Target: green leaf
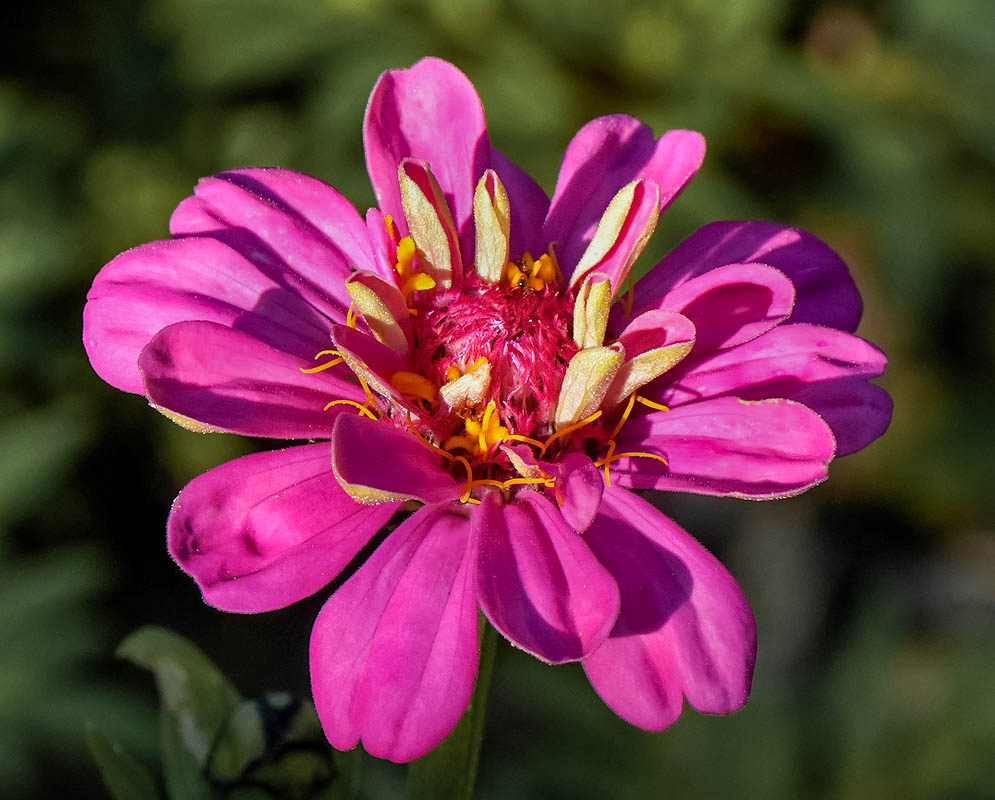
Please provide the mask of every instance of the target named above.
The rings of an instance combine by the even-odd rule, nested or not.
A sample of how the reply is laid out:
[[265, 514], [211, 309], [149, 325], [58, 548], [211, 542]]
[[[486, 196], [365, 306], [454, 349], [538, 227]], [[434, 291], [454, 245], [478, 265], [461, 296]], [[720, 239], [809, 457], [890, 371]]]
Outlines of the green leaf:
[[163, 628], [144, 627], [127, 637], [118, 648], [117, 655], [154, 672], [163, 707], [161, 720], [163, 767], [169, 797], [185, 800], [206, 800], [216, 797], [205, 771], [211, 752], [224, 725], [241, 700], [241, 696], [228, 680], [202, 652], [182, 637]]
[[333, 783], [338, 778], [332, 751], [325, 738], [312, 702], [286, 692], [270, 692], [259, 698], [241, 703], [231, 715], [221, 731], [208, 763], [207, 773], [213, 785], [225, 790], [227, 798], [255, 796], [251, 792], [262, 792], [264, 797], [274, 797], [298, 800], [330, 800]]
[[113, 800], [157, 800], [161, 797], [148, 770], [138, 763], [116, 743], [110, 740], [92, 724], [88, 724], [86, 731], [87, 743], [100, 771], [105, 784]]

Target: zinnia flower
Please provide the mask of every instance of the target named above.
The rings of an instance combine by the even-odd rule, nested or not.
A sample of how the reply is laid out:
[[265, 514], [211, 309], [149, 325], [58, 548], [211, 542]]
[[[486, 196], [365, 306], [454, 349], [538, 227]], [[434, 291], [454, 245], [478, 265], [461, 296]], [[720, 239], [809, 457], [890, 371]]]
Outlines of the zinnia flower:
[[658, 139], [639, 121], [621, 114], [596, 119], [581, 129], [567, 148], [552, 198], [490, 144], [480, 102], [468, 78], [448, 63], [428, 58], [405, 70], [386, 72], [373, 90], [363, 126], [367, 164], [379, 205], [362, 218], [338, 192], [316, 179], [281, 169], [234, 170], [203, 180], [171, 217], [172, 240], [142, 245], [115, 258], [96, 276], [84, 314], [84, 343], [97, 374], [116, 388], [145, 395], [153, 406], [187, 428], [312, 442], [242, 457], [196, 478], [178, 495], [168, 522], [168, 550], [214, 608], [257, 613], [287, 606], [330, 583], [389, 520], [402, 520], [325, 604], [314, 625], [310, 656], [314, 697], [327, 737], [340, 750], [361, 742], [374, 755], [407, 762], [431, 750], [455, 727], [471, 696], [478, 660], [478, 608], [509, 642], [551, 664], [580, 660], [594, 689], [619, 716], [647, 730], [663, 730], [679, 717], [685, 699], [700, 712], [728, 714], [747, 701], [754, 663], [756, 624], [735, 579], [696, 540], [631, 489], [653, 489], [761, 499], [792, 496], [824, 480], [832, 457], [853, 452], [883, 433], [891, 413], [887, 394], [867, 382], [886, 366], [880, 350], [852, 334], [861, 315], [861, 300], [842, 260], [810, 234], [768, 223], [720, 221], [690, 236], [633, 287], [628, 275], [663, 211], [697, 171], [706, 149], [699, 133], [673, 129]]

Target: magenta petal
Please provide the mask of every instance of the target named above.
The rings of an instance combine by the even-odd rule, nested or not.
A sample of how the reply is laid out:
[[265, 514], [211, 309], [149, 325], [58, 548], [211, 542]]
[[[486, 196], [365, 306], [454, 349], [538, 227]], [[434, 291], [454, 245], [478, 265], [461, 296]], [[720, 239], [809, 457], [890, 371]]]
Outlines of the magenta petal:
[[583, 533], [590, 525], [598, 511], [605, 485], [601, 472], [588, 457], [578, 453], [568, 453], [557, 465], [556, 494], [564, 520], [578, 533]]
[[631, 359], [648, 351], [680, 343], [694, 342], [696, 338], [696, 330], [694, 325], [687, 317], [675, 311], [653, 309], [644, 312], [633, 318], [618, 337], [618, 341], [624, 346], [626, 359]]
[[784, 398], [800, 402], [816, 411], [829, 424], [837, 438], [837, 455], [846, 455], [862, 448], [884, 432], [891, 418], [891, 401], [884, 390], [867, 383], [868, 379], [882, 375], [887, 362], [884, 354], [873, 345], [860, 338], [833, 328], [804, 324], [784, 324], [743, 345], [696, 358], [692, 355], [677, 371], [668, 384], [648, 387], [642, 394], [672, 407], [712, 397], [734, 395], [749, 400]]
[[296, 291], [335, 321], [343, 320], [350, 301], [342, 285], [352, 269], [374, 269], [373, 254], [365, 223], [349, 201], [327, 184], [303, 174], [283, 169], [243, 169], [229, 171], [201, 180], [195, 189], [195, 196], [180, 204], [170, 221], [170, 230], [175, 236], [208, 234], [223, 241], [239, 251], [275, 281]]
[[785, 320], [791, 313], [795, 300], [795, 292], [791, 281], [778, 270], [758, 264], [730, 264], [710, 271], [689, 280], [667, 293], [659, 303], [659, 307], [679, 312], [691, 320], [697, 332], [694, 353], [701, 353], [737, 345], [759, 336]]
[[473, 561], [468, 520], [451, 503], [423, 507], [388, 537], [363, 566], [327, 601], [314, 624], [310, 648], [312, 686], [316, 709], [329, 742], [339, 750], [349, 750], [361, 739], [365, 749], [372, 755], [401, 763], [420, 757], [440, 743], [455, 726], [470, 700], [478, 661], [477, 614], [473, 583]]
[[758, 263], [769, 265], [783, 272], [794, 283], [796, 298], [790, 321], [819, 324], [852, 332], [856, 329], [862, 312], [862, 302], [845, 263], [823, 242], [809, 233], [767, 222], [714, 222], [700, 229], [682, 242], [642, 279], [636, 287], [636, 308], [655, 307], [665, 294], [691, 278], [727, 264]]
[[632, 117], [617, 114], [593, 120], [580, 129], [568, 146], [563, 160], [543, 234], [547, 241], [559, 243], [558, 252], [566, 277], [577, 263], [591, 239], [602, 214], [618, 190], [635, 179], [645, 178], [659, 186], [661, 211], [671, 202], [697, 171], [704, 157], [705, 141], [696, 131], [670, 130], [657, 141], [651, 129]]
[[328, 436], [336, 412], [323, 410], [330, 399], [363, 400], [364, 396], [355, 385], [333, 371], [305, 374], [300, 369], [312, 366], [312, 361], [276, 350], [250, 335], [213, 322], [182, 322], [171, 325], [159, 332], [142, 352], [138, 361], [150, 402], [168, 411], [217, 429], [246, 435], [290, 439], [324, 438]]
[[354, 414], [342, 414], [336, 421], [332, 435], [332, 464], [337, 478], [352, 496], [363, 501], [372, 503], [412, 498], [427, 503], [459, 499], [461, 486], [440, 466], [440, 456], [410, 433], [395, 427], [388, 423]]
[[253, 613], [283, 608], [316, 592], [334, 578], [389, 519], [399, 504], [385, 504], [373, 507], [357, 504], [345, 494], [331, 472], [328, 442], [248, 455], [215, 468], [189, 482], [174, 502], [167, 527], [169, 551], [182, 569], [195, 579], [207, 604], [226, 611]]
[[585, 537], [594, 553], [614, 576], [621, 590], [622, 610], [618, 621], [606, 642], [583, 662], [586, 674], [600, 697], [624, 720], [648, 730], [663, 730], [680, 716], [685, 696], [693, 707], [705, 713], [726, 714], [739, 709], [749, 697], [756, 652], [756, 625], [744, 595], [729, 572], [695, 539], [652, 506], [629, 492], [612, 487], [606, 490], [602, 510]]
[[158, 331], [178, 321], [209, 320], [242, 330], [279, 349], [312, 355], [327, 344], [328, 322], [295, 291], [282, 286], [233, 249], [209, 238], [149, 243], [123, 253], [107, 264], [94, 279], [83, 315], [83, 341], [93, 367], [104, 380], [123, 391], [142, 393], [144, 389], [138, 367], [139, 354]]
[[495, 627], [516, 646], [549, 663], [561, 663], [585, 657], [601, 644], [615, 622], [619, 607], [618, 588], [611, 576], [594, 557], [581, 536], [568, 526], [559, 512], [546, 498], [534, 491], [522, 491], [512, 502], [502, 503], [499, 493], [488, 493], [471, 517], [478, 544], [477, 585], [481, 608]]
[[732, 397], [722, 397], [629, 419], [616, 439], [618, 452], [643, 451], [662, 456], [668, 464], [647, 458], [624, 458], [612, 463], [611, 477], [622, 485], [642, 489], [656, 489], [763, 499], [788, 496], [798, 493], [824, 480], [835, 451], [835, 440], [829, 427], [817, 414], [801, 404], [786, 400], [745, 401]]
[[483, 110], [475, 89], [466, 76], [451, 64], [435, 58], [424, 58], [408, 69], [387, 71], [380, 77], [370, 97], [364, 121], [364, 139], [367, 167], [380, 209], [402, 227], [404, 221], [398, 182], [398, 166], [404, 158], [415, 158], [428, 163], [442, 190], [454, 218], [464, 262], [469, 265], [473, 259], [472, 199], [476, 181], [489, 165], [490, 150]]
[[550, 201], [545, 192], [535, 180], [496, 149], [491, 148], [490, 165], [496, 171], [508, 194], [511, 214], [510, 231], [510, 258], [514, 261], [520, 260], [523, 253], [528, 252], [535, 256], [544, 251], [549, 244], [542, 239], [542, 224], [548, 212]]

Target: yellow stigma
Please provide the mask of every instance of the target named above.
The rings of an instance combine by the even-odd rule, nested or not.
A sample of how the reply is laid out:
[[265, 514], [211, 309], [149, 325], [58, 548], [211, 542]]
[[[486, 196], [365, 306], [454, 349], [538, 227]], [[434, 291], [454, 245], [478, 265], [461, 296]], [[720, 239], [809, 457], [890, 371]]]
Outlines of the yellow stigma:
[[541, 291], [545, 286], [559, 280], [561, 275], [551, 244], [548, 252], [536, 260], [527, 252], [523, 255], [521, 264], [507, 263], [503, 280], [505, 286], [512, 288], [529, 289], [533, 291]]

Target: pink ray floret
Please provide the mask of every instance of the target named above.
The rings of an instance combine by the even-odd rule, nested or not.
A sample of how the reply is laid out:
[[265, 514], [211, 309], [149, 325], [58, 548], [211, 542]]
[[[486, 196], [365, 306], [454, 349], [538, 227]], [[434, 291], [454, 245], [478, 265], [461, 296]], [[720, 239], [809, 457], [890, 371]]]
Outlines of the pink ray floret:
[[512, 644], [551, 664], [580, 660], [595, 691], [620, 717], [648, 730], [664, 730], [680, 716], [685, 701], [703, 713], [728, 714], [747, 702], [753, 672], [757, 630], [747, 602], [730, 573], [691, 536], [632, 490], [651, 489], [764, 499], [795, 495], [825, 480], [831, 459], [863, 448], [887, 429], [892, 401], [871, 379], [882, 374], [887, 360], [876, 347], [854, 335], [862, 303], [844, 262], [808, 233], [764, 222], [716, 222], [690, 236], [632, 287], [630, 271], [660, 216], [698, 170], [706, 149], [699, 133], [675, 129], [660, 136], [625, 114], [598, 118], [582, 128], [567, 148], [552, 198], [490, 144], [481, 103], [468, 79], [448, 62], [427, 59], [379, 78], [363, 123], [367, 165], [379, 206], [362, 217], [342, 195], [316, 179], [281, 169], [238, 169], [204, 179], [172, 215], [170, 241], [149, 243], [115, 257], [95, 278], [84, 313], [84, 343], [95, 371], [114, 387], [145, 396], [152, 406], [187, 428], [306, 442], [237, 459], [196, 478], [177, 497], [168, 521], [168, 550], [213, 607], [250, 614], [284, 607], [324, 588], [387, 526], [382, 543], [327, 600], [314, 625], [310, 656], [314, 700], [330, 743], [402, 762], [420, 757], [445, 739], [467, 707], [477, 673], [479, 611]]

